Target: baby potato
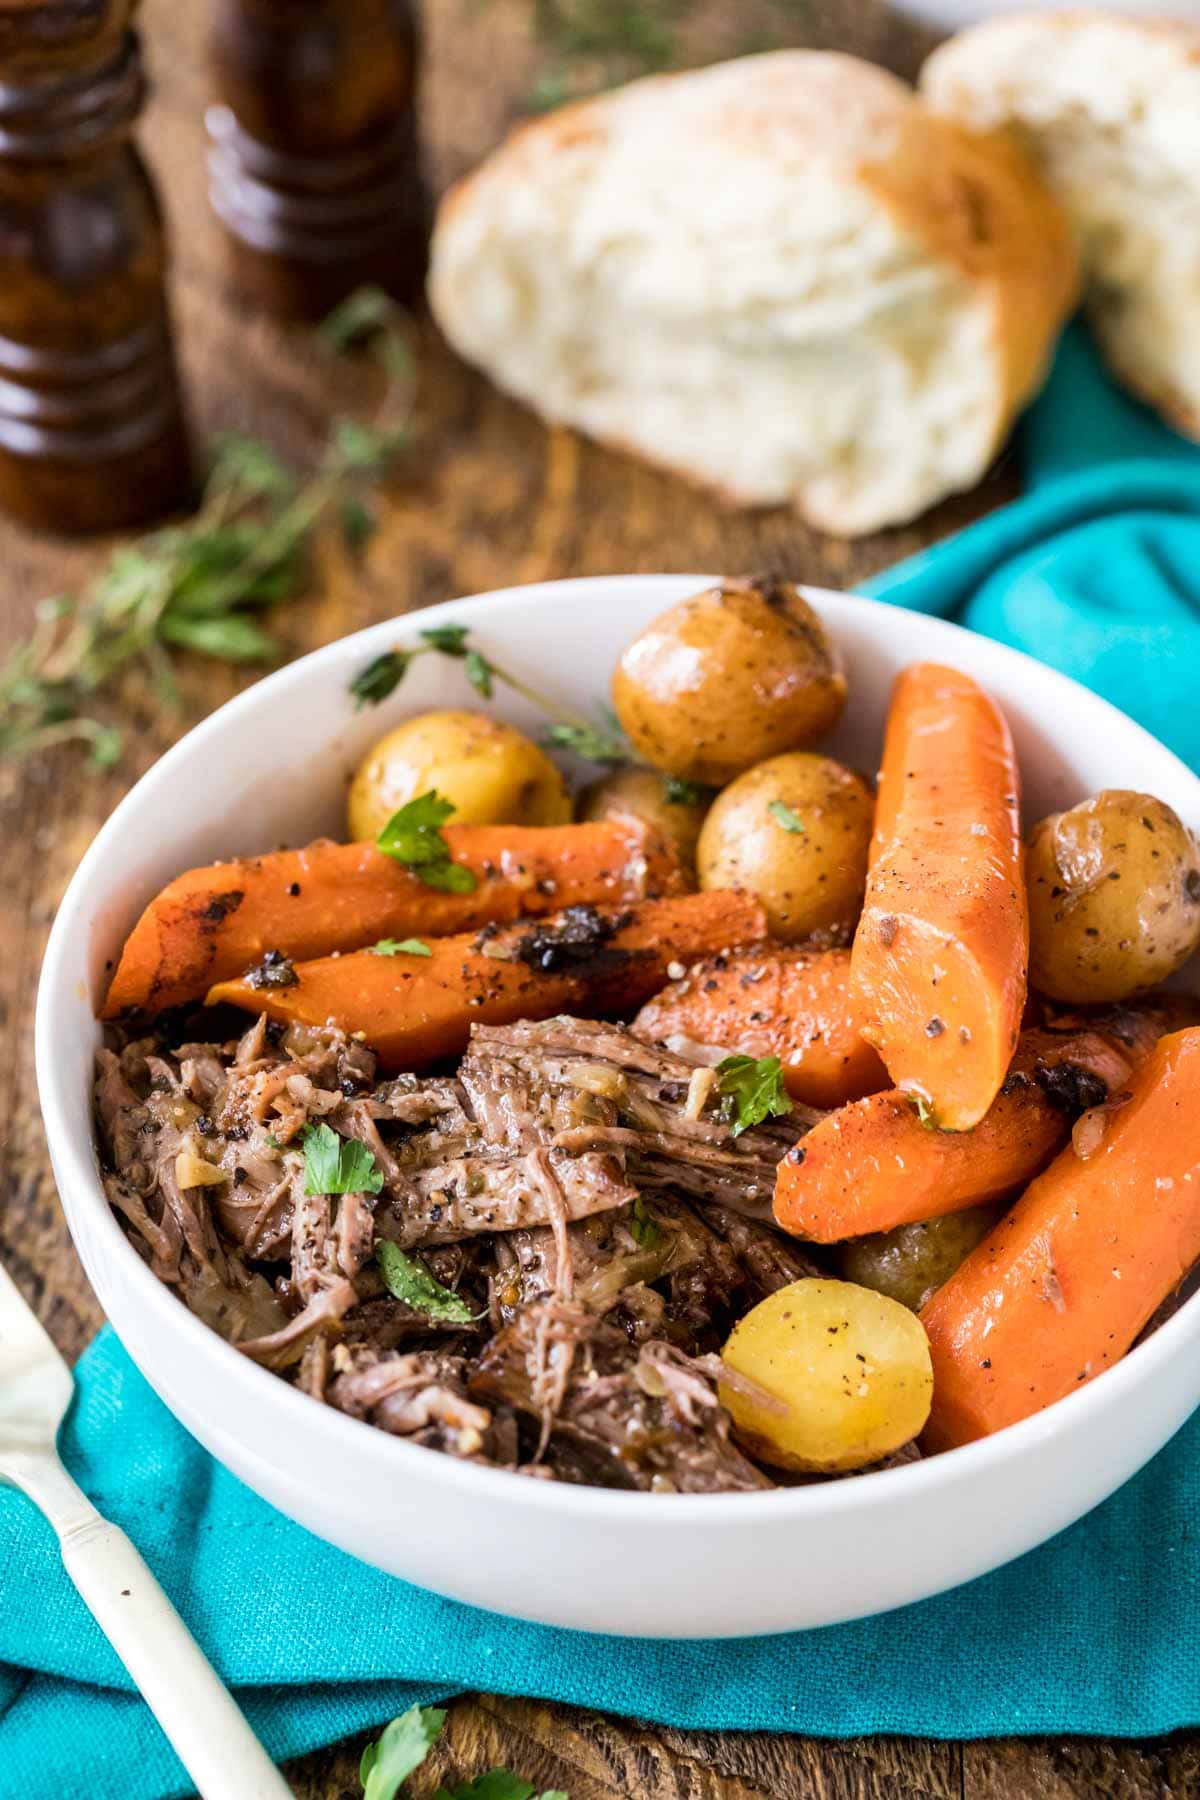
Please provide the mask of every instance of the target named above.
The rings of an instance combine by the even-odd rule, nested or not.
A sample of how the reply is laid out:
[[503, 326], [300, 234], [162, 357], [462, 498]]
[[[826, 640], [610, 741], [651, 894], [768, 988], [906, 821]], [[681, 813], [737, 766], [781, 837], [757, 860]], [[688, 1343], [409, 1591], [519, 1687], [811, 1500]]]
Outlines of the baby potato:
[[915, 1312], [948, 1280], [1006, 1210], [1005, 1203], [972, 1207], [926, 1221], [902, 1225], [892, 1230], [847, 1241], [837, 1251], [838, 1268], [846, 1279], [892, 1298]]
[[1200, 856], [1195, 839], [1168, 804], [1135, 791], [1107, 789], [1065, 812], [1049, 816], [1034, 827], [1027, 844], [1027, 880], [1030, 909], [1030, 982], [1043, 995], [1075, 1004], [1119, 1002], [1162, 981], [1183, 965], [1200, 945]]
[[719, 1382], [720, 1399], [732, 1417], [735, 1433], [752, 1455], [773, 1466], [792, 1470], [834, 1472], [864, 1467], [896, 1451], [920, 1433], [930, 1412], [933, 1382], [929, 1346], [923, 1326], [914, 1314], [895, 1300], [849, 1282], [808, 1278], [786, 1285], [763, 1300], [735, 1326], [721, 1353], [724, 1366], [762, 1390], [761, 1399], [730, 1381]]
[[745, 772], [718, 796], [703, 823], [698, 844], [698, 870], [701, 889], [740, 887], [756, 895], [765, 907], [771, 936], [787, 944], [809, 939], [835, 948], [849, 942], [862, 907], [875, 801], [866, 781], [840, 763], [819, 755], [800, 752], [777, 756]]
[[379, 740], [365, 756], [353, 779], [348, 798], [349, 835], [355, 842], [375, 838], [397, 809], [431, 788], [455, 805], [454, 823], [542, 825], [565, 824], [571, 817], [571, 801], [561, 774], [547, 756], [519, 730], [486, 715], [468, 710], [438, 710], [412, 717]]
[[652, 622], [624, 651], [612, 681], [612, 699], [621, 724], [638, 754], [653, 766], [684, 779], [720, 786], [765, 757], [815, 744], [835, 726], [845, 703], [846, 685], [839, 658], [818, 615], [791, 583], [764, 578], [725, 581], [672, 607]]
[[629, 766], [617, 769], [584, 791], [578, 815], [583, 820], [602, 820], [617, 815], [631, 815], [643, 821], [666, 840], [682, 868], [694, 881], [698, 836], [712, 797], [708, 791], [693, 784], [680, 782], [648, 768]]

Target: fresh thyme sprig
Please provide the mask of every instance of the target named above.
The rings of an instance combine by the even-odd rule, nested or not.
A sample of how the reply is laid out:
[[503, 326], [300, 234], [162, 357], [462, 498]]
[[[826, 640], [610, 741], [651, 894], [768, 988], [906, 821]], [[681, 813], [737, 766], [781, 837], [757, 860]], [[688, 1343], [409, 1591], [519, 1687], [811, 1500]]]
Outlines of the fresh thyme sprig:
[[25, 754], [72, 741], [88, 745], [95, 763], [112, 767], [121, 755], [122, 735], [115, 718], [118, 683], [136, 672], [147, 677], [162, 704], [178, 705], [170, 652], [183, 650], [232, 663], [268, 662], [278, 648], [259, 615], [299, 591], [313, 535], [328, 519], [336, 519], [347, 544], [357, 550], [374, 525], [367, 497], [406, 445], [414, 370], [399, 308], [379, 289], [363, 289], [353, 295], [324, 322], [319, 335], [332, 353], [368, 344], [387, 372], [387, 388], [373, 423], [337, 418], [315, 469], [304, 477], [256, 438], [232, 435], [217, 439], [200, 509], [192, 517], [116, 549], [102, 573], [82, 593], [47, 599], [36, 610], [34, 630], [0, 668], [0, 757]]
[[365, 666], [349, 685], [358, 707], [378, 704], [398, 688], [415, 658], [433, 651], [463, 662], [468, 681], [484, 700], [492, 699], [497, 682], [507, 686], [549, 717], [540, 739], [546, 747], [561, 749], [598, 764], [618, 765], [632, 761], [631, 752], [615, 716], [607, 713], [593, 721], [541, 693], [522, 679], [505, 670], [471, 643], [469, 627], [453, 623], [420, 630], [421, 644], [412, 649], [395, 648], [382, 653]]

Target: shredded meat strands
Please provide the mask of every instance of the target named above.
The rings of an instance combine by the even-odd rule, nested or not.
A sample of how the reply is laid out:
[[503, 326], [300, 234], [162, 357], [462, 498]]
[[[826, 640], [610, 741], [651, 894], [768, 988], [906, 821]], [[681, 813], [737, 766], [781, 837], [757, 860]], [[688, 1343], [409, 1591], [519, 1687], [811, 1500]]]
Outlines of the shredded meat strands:
[[[775, 1485], [735, 1444], [717, 1392], [718, 1350], [734, 1321], [766, 1294], [817, 1269], [769, 1220], [776, 1163], [818, 1116], [802, 1109], [735, 1135], [720, 1116], [718, 1082], [699, 1060], [636, 1041], [623, 1027], [569, 1018], [477, 1029], [454, 1073], [378, 1080], [372, 1053], [337, 1030], [270, 1026], [259, 1016], [237, 1041], [168, 1043], [114, 1033], [97, 1058], [95, 1100], [108, 1196], [140, 1255], [181, 1300], [238, 1348], [320, 1401], [384, 1430], [455, 1456], [546, 1478], [663, 1492], [751, 1491]], [[318, 1122], [366, 1147], [383, 1182], [378, 1194], [306, 1195], [302, 1132]], [[464, 1303], [452, 1318], [434, 1318], [388, 1291], [375, 1256], [386, 1239]]]

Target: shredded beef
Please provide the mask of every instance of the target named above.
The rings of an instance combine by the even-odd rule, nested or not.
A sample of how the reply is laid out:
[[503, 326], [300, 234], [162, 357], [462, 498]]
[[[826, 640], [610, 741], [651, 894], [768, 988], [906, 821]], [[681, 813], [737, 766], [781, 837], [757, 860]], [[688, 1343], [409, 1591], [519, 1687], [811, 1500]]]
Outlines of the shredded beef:
[[[736, 1447], [717, 1394], [714, 1352], [749, 1306], [815, 1266], [768, 1222], [776, 1163], [818, 1116], [802, 1108], [734, 1136], [713, 1077], [696, 1080], [696, 1064], [633, 1038], [624, 1027], [568, 1018], [477, 1029], [455, 1072], [378, 1080], [371, 1052], [337, 1030], [253, 1023], [236, 1042], [201, 1043], [179, 1030], [140, 1039], [115, 1033], [97, 1060], [95, 1100], [110, 1200], [149, 1267], [230, 1342], [322, 1403], [441, 1452], [548, 1478], [658, 1491], [752, 1490], [773, 1485]], [[378, 1193], [307, 1194], [304, 1133], [318, 1123], [366, 1146], [383, 1181]], [[389, 1289], [375, 1251], [387, 1239], [463, 1303], [437, 1318]], [[530, 934], [528, 957], [603, 958], [607, 947], [583, 909], [552, 944]]]

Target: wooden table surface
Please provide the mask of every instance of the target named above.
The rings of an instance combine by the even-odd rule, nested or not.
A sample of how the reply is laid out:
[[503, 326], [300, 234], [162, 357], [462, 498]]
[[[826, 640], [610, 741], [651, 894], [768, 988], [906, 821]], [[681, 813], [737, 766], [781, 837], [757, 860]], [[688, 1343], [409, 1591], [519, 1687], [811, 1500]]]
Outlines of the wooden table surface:
[[[425, 323], [420, 328], [419, 452], [389, 494], [382, 527], [360, 572], [332, 553], [322, 557], [318, 585], [278, 619], [292, 654], [380, 618], [453, 596], [514, 582], [617, 570], [776, 568], [810, 582], [845, 586], [1011, 496], [1016, 472], [1005, 463], [980, 490], [907, 528], [850, 545], [811, 534], [785, 513], [734, 514], [667, 478], [541, 425], [456, 362]], [[1200, 1792], [1200, 1733], [1142, 1745], [1046, 1740], [960, 1744], [889, 1739], [834, 1743], [788, 1736], [684, 1733], [561, 1707], [471, 1694], [452, 1703], [445, 1740], [413, 1788], [423, 1794], [452, 1769], [462, 1777], [498, 1761], [577, 1800], [626, 1795], [652, 1800], [745, 1800], [754, 1795], [872, 1800], [1058, 1800], [1091, 1794], [1128, 1800]], [[88, 841], [128, 784], [187, 724], [230, 696], [240, 679], [219, 666], [182, 665], [183, 711], [165, 721], [142, 704], [125, 767], [103, 776], [66, 753], [0, 771], [0, 1255], [67, 1356], [78, 1355], [102, 1321], [63, 1224], [43, 1146], [32, 1071], [32, 1005], [44, 938], [59, 897]], [[329, 369], [303, 333], [282, 333], [236, 304], [204, 195], [201, 115], [207, 99], [200, 0], [145, 0], [143, 29], [157, 89], [142, 135], [160, 181], [174, 233], [176, 310], [198, 436], [233, 427], [258, 432], [298, 459], [311, 452], [330, 413], [363, 403], [365, 375]], [[427, 6], [426, 135], [438, 185], [478, 159], [520, 110], [543, 53], [530, 41], [528, 0], [432, 0]], [[768, 0], [748, 5], [690, 7], [683, 52], [697, 61], [773, 40], [854, 49], [910, 73], [923, 49], [915, 34], [872, 0]], [[105, 547], [35, 538], [0, 523], [0, 650], [27, 627], [35, 601], [84, 578], [101, 563]], [[290, 1770], [297, 1793], [311, 1800], [357, 1797], [360, 1742], [308, 1757]]]

